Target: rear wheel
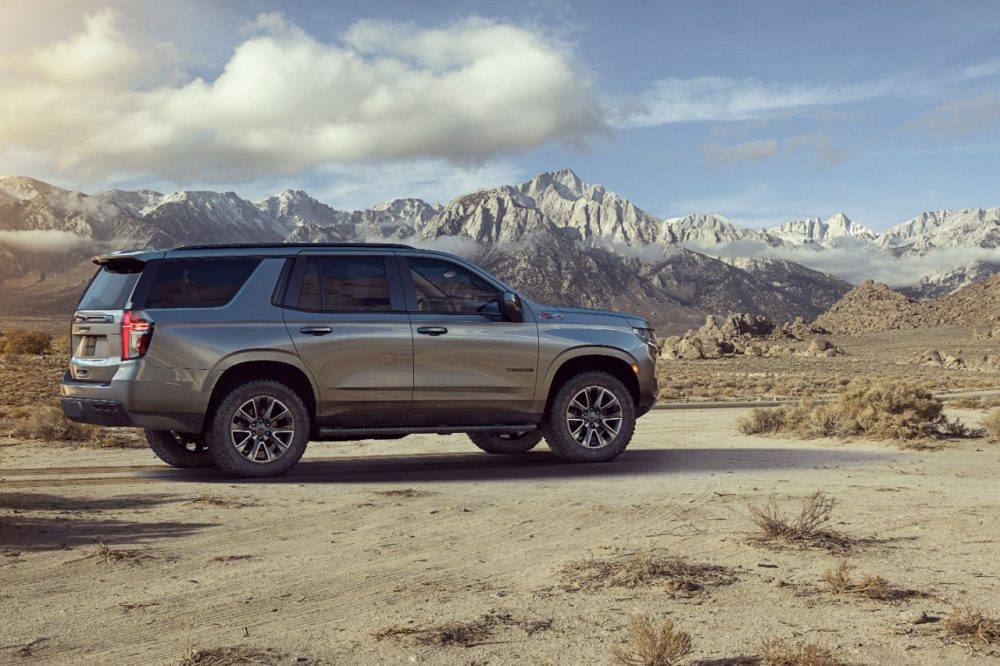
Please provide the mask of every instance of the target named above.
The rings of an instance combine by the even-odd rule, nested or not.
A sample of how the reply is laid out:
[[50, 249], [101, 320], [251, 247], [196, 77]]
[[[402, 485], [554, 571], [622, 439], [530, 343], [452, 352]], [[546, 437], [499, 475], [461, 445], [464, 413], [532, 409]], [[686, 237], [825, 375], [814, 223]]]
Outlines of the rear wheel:
[[582, 372], [570, 378], [559, 387], [542, 424], [543, 433], [551, 450], [562, 459], [572, 462], [600, 462], [612, 460], [625, 450], [633, 435], [636, 420], [635, 405], [632, 395], [622, 381], [608, 373], [598, 371]]
[[202, 437], [194, 434], [163, 430], [144, 430], [147, 444], [157, 457], [164, 462], [177, 468], [189, 468], [208, 467], [215, 464]]
[[525, 453], [535, 447], [543, 438], [540, 430], [531, 430], [529, 431], [505, 432], [471, 432], [467, 434], [475, 445], [484, 451], [493, 454], [516, 454]]
[[309, 416], [301, 398], [289, 387], [277, 381], [259, 380], [238, 385], [225, 395], [212, 416], [206, 438], [210, 453], [221, 470], [242, 477], [271, 477], [283, 474], [296, 464], [305, 451], [310, 431]]

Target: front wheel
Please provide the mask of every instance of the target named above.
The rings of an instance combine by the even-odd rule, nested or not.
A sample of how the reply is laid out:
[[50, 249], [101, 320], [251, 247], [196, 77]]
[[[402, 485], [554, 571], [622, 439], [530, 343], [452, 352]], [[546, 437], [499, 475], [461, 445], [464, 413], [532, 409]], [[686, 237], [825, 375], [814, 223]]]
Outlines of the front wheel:
[[301, 398], [289, 387], [279, 382], [259, 379], [236, 386], [225, 395], [212, 415], [206, 438], [210, 453], [220, 469], [230, 474], [243, 477], [271, 477], [283, 474], [296, 464], [305, 451], [310, 431], [309, 416]]
[[146, 429], [144, 433], [148, 446], [161, 461], [178, 468], [193, 468], [208, 467], [215, 464], [202, 437], [198, 435], [164, 430], [152, 430]]
[[633, 435], [636, 418], [635, 404], [632, 395], [622, 381], [607, 372], [591, 371], [573, 376], [558, 388], [542, 423], [543, 434], [551, 450], [562, 459], [571, 462], [601, 462], [613, 460], [627, 447]]
[[533, 448], [541, 441], [542, 435], [540, 430], [532, 430], [528, 431], [506, 432], [471, 432], [467, 435], [477, 447], [490, 454], [518, 454], [525, 453]]

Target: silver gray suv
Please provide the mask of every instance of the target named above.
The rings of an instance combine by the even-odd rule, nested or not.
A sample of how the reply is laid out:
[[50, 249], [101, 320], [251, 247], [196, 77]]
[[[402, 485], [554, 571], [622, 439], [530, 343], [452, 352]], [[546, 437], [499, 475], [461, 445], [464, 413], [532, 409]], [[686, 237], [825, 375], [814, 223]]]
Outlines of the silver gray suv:
[[63, 413], [72, 420], [101, 425], [143, 427], [150, 447], [163, 462], [179, 467], [217, 466], [229, 474], [247, 477], [275, 476], [288, 471], [303, 454], [308, 441], [396, 438], [415, 433], [466, 433], [479, 448], [493, 454], [524, 454], [544, 438], [555, 455], [572, 462], [607, 461], [622, 453], [632, 437], [636, 419], [652, 407], [656, 394], [654, 334], [646, 320], [637, 316], [534, 303], [477, 266], [449, 254], [392, 244], [186, 246], [174, 250], [113, 253], [94, 258], [99, 268], [78, 304], [72, 323], [72, 360], [61, 384]]

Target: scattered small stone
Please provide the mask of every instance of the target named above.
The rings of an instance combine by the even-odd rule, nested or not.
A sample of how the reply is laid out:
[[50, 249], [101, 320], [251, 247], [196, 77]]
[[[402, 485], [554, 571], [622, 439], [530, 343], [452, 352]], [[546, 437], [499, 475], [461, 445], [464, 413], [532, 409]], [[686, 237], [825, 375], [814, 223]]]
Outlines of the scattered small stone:
[[921, 624], [929, 622], [930, 618], [924, 611], [920, 610], [907, 609], [900, 612], [898, 617], [899, 617], [900, 622], [908, 624]]

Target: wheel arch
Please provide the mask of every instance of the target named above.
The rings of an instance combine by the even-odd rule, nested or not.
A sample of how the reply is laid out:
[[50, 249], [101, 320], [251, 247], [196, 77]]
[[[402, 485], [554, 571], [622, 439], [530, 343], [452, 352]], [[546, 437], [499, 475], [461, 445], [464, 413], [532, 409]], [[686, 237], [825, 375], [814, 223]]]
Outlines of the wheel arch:
[[630, 392], [634, 404], [638, 407], [640, 396], [640, 388], [638, 378], [632, 366], [638, 367], [635, 359], [629, 355], [614, 348], [598, 347], [586, 347], [570, 350], [561, 355], [551, 364], [545, 380], [545, 411], [547, 412], [558, 388], [570, 377], [581, 372], [597, 370], [607, 372], [620, 379]]
[[306, 408], [311, 422], [315, 427], [318, 394], [316, 385], [307, 370], [303, 367], [290, 355], [277, 354], [262, 357], [256, 354], [253, 358], [231, 358], [224, 368], [217, 368], [220, 373], [212, 388], [207, 414], [212, 414], [216, 406], [230, 389], [245, 382], [255, 380], [272, 380], [281, 382], [298, 394]]

